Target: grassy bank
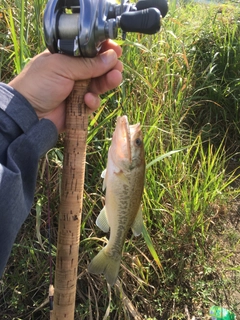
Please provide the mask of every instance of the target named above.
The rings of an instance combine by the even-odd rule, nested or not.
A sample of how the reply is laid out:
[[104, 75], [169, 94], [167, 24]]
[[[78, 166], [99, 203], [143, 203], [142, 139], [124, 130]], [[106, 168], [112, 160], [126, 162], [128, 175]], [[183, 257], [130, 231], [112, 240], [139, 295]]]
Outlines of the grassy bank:
[[[240, 43], [239, 8], [231, 5], [211, 6], [189, 4], [176, 7], [172, 4], [168, 14], [164, 19], [161, 32], [155, 36], [129, 35], [123, 45], [124, 79], [120, 87], [102, 97], [102, 106], [89, 123], [86, 175], [76, 310], [76, 319], [103, 319], [110, 307], [109, 319], [187, 319], [187, 311], [200, 319], [207, 319], [210, 305], [222, 305], [240, 315], [239, 196], [239, 153]], [[162, 265], [162, 270], [158, 267], [150, 254], [143, 237], [134, 238], [130, 233], [126, 240], [118, 284], [109, 291], [104, 278], [87, 274], [86, 266], [106, 241], [105, 235], [95, 225], [95, 220], [103, 205], [102, 181], [100, 175], [106, 164], [107, 154], [117, 115], [127, 114], [131, 123], [141, 122], [143, 128], [147, 168], [143, 203], [144, 221]], [[30, 215], [19, 234], [4, 276], [0, 283], [0, 319], [47, 319], [49, 315], [48, 299], [49, 269], [47, 227], [48, 202], [51, 210], [52, 224], [53, 257], [56, 251], [57, 218], [63, 149], [61, 137], [56, 148], [52, 150], [39, 162], [39, 174], [35, 201]], [[0, 5], [0, 80], [6, 82], [19, 72], [33, 55], [45, 49], [42, 31], [42, 15], [45, 3], [41, 0], [17, 1], [4, 0]], [[171, 152], [171, 157], [160, 157]]]

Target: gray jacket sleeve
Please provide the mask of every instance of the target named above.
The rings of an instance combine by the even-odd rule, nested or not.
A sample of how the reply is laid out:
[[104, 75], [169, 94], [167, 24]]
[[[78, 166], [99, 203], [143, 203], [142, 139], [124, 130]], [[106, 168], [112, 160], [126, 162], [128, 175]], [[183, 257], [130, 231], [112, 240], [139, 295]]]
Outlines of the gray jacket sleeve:
[[0, 278], [4, 270], [17, 234], [21, 226], [27, 217], [33, 202], [37, 175], [38, 161], [40, 157], [56, 144], [58, 136], [57, 130], [54, 124], [49, 120], [45, 119], [39, 120], [33, 108], [25, 98], [11, 87], [0, 83]]

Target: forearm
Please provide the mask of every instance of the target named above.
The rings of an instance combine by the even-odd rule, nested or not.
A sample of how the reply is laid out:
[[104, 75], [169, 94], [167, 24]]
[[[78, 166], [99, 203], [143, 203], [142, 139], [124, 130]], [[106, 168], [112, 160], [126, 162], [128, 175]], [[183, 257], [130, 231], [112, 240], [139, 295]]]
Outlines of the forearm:
[[55, 145], [58, 135], [55, 125], [49, 120], [45, 119], [39, 120], [34, 110], [24, 97], [6, 85], [0, 84], [0, 94], [1, 98], [0, 103], [0, 276], [2, 274], [17, 234], [22, 224], [25, 220], [31, 208], [34, 196], [37, 173], [38, 163], [39, 158], [51, 148]]

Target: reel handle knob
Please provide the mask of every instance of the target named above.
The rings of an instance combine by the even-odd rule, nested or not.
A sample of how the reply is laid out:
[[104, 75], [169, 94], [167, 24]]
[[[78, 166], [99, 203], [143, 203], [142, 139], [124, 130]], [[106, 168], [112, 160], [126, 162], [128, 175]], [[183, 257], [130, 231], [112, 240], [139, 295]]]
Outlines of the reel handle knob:
[[121, 29], [125, 32], [137, 32], [145, 34], [154, 34], [160, 30], [160, 19], [161, 15], [160, 11], [156, 8], [147, 8], [149, 9], [144, 9], [139, 11], [127, 12], [123, 13], [121, 16], [120, 21], [120, 25]]
[[166, 0], [140, 0], [136, 3], [135, 7], [136, 5], [137, 10], [141, 10], [153, 7], [159, 9], [160, 13], [161, 11], [161, 16], [164, 18], [168, 11], [168, 5]]

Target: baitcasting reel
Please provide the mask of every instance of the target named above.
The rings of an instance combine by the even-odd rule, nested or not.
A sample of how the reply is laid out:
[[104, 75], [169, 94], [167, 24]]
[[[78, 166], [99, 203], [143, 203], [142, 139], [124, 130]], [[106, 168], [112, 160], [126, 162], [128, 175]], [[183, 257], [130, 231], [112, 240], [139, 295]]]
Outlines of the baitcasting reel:
[[51, 53], [55, 53], [59, 52], [74, 56], [93, 57], [97, 54], [101, 47], [101, 43], [107, 39], [116, 39], [118, 32], [118, 28], [122, 29], [123, 33], [130, 32], [137, 32], [147, 34], [153, 34], [159, 31], [161, 17], [165, 16], [168, 10], [168, 6], [166, 0], [139, 0], [135, 5], [126, 0], [121, 0], [121, 4], [117, 4], [106, 0], [49, 0], [46, 7], [44, 15], [44, 30], [46, 45]]

